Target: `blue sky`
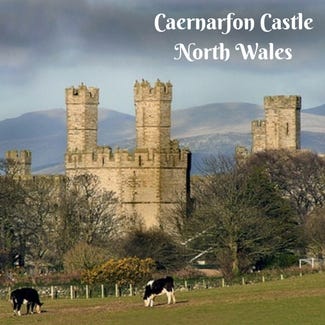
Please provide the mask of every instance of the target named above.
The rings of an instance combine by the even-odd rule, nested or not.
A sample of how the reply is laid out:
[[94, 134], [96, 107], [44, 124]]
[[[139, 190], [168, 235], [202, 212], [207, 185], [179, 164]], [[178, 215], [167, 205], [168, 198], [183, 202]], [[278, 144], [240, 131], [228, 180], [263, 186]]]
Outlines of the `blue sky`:
[[[30, 111], [65, 107], [64, 88], [82, 83], [100, 88], [100, 106], [134, 114], [133, 95], [133, 85], [135, 80], [143, 78], [153, 82], [158, 78], [163, 81], [171, 81], [174, 86], [173, 108], [178, 109], [216, 102], [248, 102], [262, 104], [264, 95], [297, 94], [303, 96], [303, 108], [325, 104], [325, 58], [324, 24], [325, 4], [324, 0], [232, 0], [167, 0], [163, 1], [145, 0], [2, 0], [0, 4], [0, 56], [1, 102], [0, 119], [11, 118]], [[264, 13], [271, 13], [273, 17], [291, 17], [301, 12], [305, 18], [313, 18], [313, 29], [309, 31], [303, 30], [275, 31], [266, 34], [257, 27], [252, 31], [233, 31], [226, 36], [217, 31], [170, 31], [159, 34], [154, 27], [154, 18], [159, 12], [173, 18], [212, 17], [224, 17], [230, 12], [234, 12], [237, 17], [253, 17], [257, 24]], [[222, 42], [232, 50], [230, 61], [211, 60], [192, 62], [174, 60], [176, 53], [174, 47], [177, 43], [187, 44], [194, 41], [198, 47], [211, 47]], [[292, 60], [243, 60], [233, 49], [236, 43], [259, 45], [264, 47], [271, 43], [277, 48], [292, 48]]]

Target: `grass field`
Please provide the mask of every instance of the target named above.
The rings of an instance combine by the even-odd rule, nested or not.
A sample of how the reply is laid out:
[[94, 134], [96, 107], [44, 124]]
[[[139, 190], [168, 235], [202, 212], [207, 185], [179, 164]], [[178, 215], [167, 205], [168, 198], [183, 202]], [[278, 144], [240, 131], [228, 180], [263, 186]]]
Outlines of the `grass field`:
[[[157, 297], [156, 306], [152, 308], [145, 308], [140, 296], [115, 298], [78, 299], [74, 300], [63, 299], [53, 300], [43, 300], [44, 304], [42, 314], [14, 316], [9, 301], [0, 300], [0, 325], [23, 324], [69, 325], [76, 324], [80, 325], [131, 324], [176, 324], [197, 325], [218, 324], [325, 324], [325, 273], [320, 273], [270, 282], [213, 289], [206, 289], [182, 292], [176, 291], [177, 304], [173, 305], [166, 305], [166, 296]], [[23, 314], [27, 308], [23, 306]]]

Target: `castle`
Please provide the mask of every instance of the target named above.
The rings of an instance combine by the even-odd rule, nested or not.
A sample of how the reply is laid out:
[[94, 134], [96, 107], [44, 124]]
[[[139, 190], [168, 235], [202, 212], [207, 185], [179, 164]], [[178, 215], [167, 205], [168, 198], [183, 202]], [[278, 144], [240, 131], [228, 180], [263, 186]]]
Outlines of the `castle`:
[[172, 88], [171, 82], [163, 83], [158, 80], [153, 87], [146, 81], [136, 82], [134, 86], [134, 96], [136, 119], [136, 147], [132, 153], [122, 149], [118, 149], [113, 152], [109, 146], [97, 146], [97, 123], [99, 96], [99, 89], [82, 85], [77, 88], [72, 87], [66, 89], [67, 122], [67, 148], [65, 158], [65, 165], [66, 175], [70, 176], [86, 171], [98, 176], [104, 189], [113, 191], [118, 195], [122, 213], [139, 215], [148, 227], [157, 225], [160, 218], [163, 218], [180, 199], [187, 200], [190, 192], [189, 180], [190, 170], [190, 152], [186, 149], [181, 149], [177, 140], [170, 140]]
[[[152, 87], [148, 81], [135, 82], [134, 89], [134, 96], [136, 119], [136, 146], [133, 152], [118, 148], [113, 151], [110, 146], [97, 146], [99, 89], [81, 84], [78, 88], [72, 87], [66, 89], [67, 143], [65, 158], [65, 173], [68, 177], [84, 173], [91, 173], [98, 176], [103, 188], [115, 192], [119, 200], [119, 213], [127, 215], [133, 215], [141, 219], [147, 228], [159, 225], [160, 221], [171, 212], [172, 208], [180, 202], [188, 202], [190, 194], [190, 176], [191, 154], [189, 150], [180, 148], [178, 141], [170, 139], [171, 117], [172, 85], [158, 80]], [[251, 151], [243, 147], [236, 147], [236, 160], [244, 159], [251, 154], [261, 151], [283, 149], [296, 151], [300, 149], [300, 134], [301, 124], [300, 120], [301, 102], [301, 96], [265, 96], [264, 101], [265, 120], [253, 120], [251, 125], [252, 141], [252, 147]], [[6, 153], [6, 158], [16, 162], [15, 167], [21, 177], [31, 175], [31, 153], [27, 150], [17, 151], [13, 150]]]
[[[133, 215], [141, 219], [147, 228], [159, 225], [159, 221], [164, 218], [179, 201], [187, 202], [190, 194], [190, 172], [191, 154], [189, 150], [180, 148], [177, 140], [170, 139], [171, 118], [172, 85], [170, 82], [164, 83], [158, 80], [152, 87], [148, 81], [135, 82], [134, 89], [134, 96], [136, 119], [136, 146], [133, 152], [119, 148], [113, 151], [110, 146], [97, 146], [99, 89], [81, 84], [78, 88], [73, 87], [67, 88], [65, 92], [67, 124], [67, 144], [65, 158], [65, 175], [71, 177], [78, 174], [89, 173], [96, 175], [104, 189], [115, 192], [119, 201], [119, 207], [118, 212], [127, 215]], [[20, 166], [19, 175], [31, 175], [31, 153], [26, 150], [22, 151], [8, 151], [5, 158], [13, 160]]]

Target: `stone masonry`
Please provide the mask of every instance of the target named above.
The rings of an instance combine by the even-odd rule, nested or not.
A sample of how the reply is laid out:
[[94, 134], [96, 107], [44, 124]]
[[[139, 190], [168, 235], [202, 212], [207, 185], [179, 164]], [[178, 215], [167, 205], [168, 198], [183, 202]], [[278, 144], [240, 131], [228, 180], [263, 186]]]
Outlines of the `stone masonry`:
[[[119, 212], [128, 215], [133, 215], [141, 219], [147, 228], [159, 225], [160, 220], [167, 216], [179, 201], [187, 202], [190, 194], [190, 174], [191, 154], [189, 150], [180, 148], [178, 141], [170, 139], [171, 117], [172, 86], [170, 82], [164, 83], [158, 80], [152, 87], [148, 81], [136, 81], [134, 87], [134, 96], [136, 120], [136, 146], [133, 152], [120, 148], [113, 150], [110, 146], [97, 146], [99, 89], [81, 84], [78, 88], [72, 87], [66, 89], [67, 143], [65, 158], [65, 172], [67, 176], [71, 176], [83, 173], [91, 173], [99, 177], [102, 187], [115, 192], [119, 200]], [[265, 119], [252, 121], [252, 147], [251, 152], [243, 147], [236, 147], [236, 153], [237, 159], [244, 159], [251, 154], [259, 151], [277, 149], [300, 150], [300, 122], [301, 96], [266, 96], [264, 100]], [[27, 150], [17, 151], [13, 150], [6, 153], [6, 158], [16, 162], [15, 171], [19, 177], [31, 177], [31, 152]]]
[[277, 150], [281, 149], [292, 150], [300, 150], [300, 142], [301, 122], [300, 118], [301, 108], [301, 97], [292, 95], [288, 96], [278, 95], [280, 96], [268, 96], [264, 97], [264, 104], [265, 120], [255, 120], [251, 122], [252, 145], [251, 153], [247, 148], [240, 146], [236, 147], [236, 156], [237, 160], [245, 159], [247, 157], [252, 153], [267, 150]]
[[296, 150], [300, 149], [300, 120], [301, 100], [301, 96], [266, 96], [264, 100], [265, 120], [258, 120], [252, 121], [252, 153], [264, 150], [281, 149]]
[[108, 146], [97, 146], [97, 127], [99, 96], [99, 89], [82, 85], [76, 88], [72, 87], [66, 89], [67, 123], [67, 148], [65, 158], [65, 168], [67, 177], [80, 173], [91, 173], [98, 176], [103, 187], [116, 193], [120, 203], [119, 212], [137, 216], [142, 220], [147, 228], [158, 225], [160, 219], [165, 217], [179, 200], [188, 200], [190, 192], [189, 182], [190, 168], [190, 152], [186, 149], [181, 149], [177, 140], [170, 140], [172, 88], [171, 82], [163, 83], [158, 80], [153, 87], [146, 81], [136, 82], [134, 86], [134, 95], [136, 119], [136, 147], [133, 153], [122, 149], [113, 150]]

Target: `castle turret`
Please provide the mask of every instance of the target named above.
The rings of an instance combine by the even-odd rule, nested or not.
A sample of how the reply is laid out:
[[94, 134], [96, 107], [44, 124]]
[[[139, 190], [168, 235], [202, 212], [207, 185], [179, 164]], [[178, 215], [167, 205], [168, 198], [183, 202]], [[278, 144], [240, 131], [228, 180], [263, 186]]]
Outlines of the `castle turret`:
[[136, 147], [140, 148], [157, 149], [161, 150], [170, 148], [170, 137], [171, 115], [172, 86], [170, 82], [164, 83], [157, 80], [153, 88], [148, 81], [141, 80], [143, 81], [141, 82], [136, 81], [134, 88], [134, 95], [136, 115]]
[[264, 120], [255, 120], [251, 122], [252, 138], [252, 151], [255, 152], [261, 151], [265, 150], [266, 146], [266, 124]]
[[98, 89], [82, 85], [78, 88], [66, 88], [67, 118], [68, 142], [65, 163], [66, 175], [70, 177], [80, 172], [88, 172], [97, 176], [103, 188], [115, 193], [119, 200], [118, 213], [139, 216], [147, 227], [157, 226], [182, 197], [186, 204], [189, 197], [190, 189], [189, 185], [190, 157], [189, 150], [180, 148], [177, 140], [170, 140], [172, 87], [170, 83], [163, 83], [158, 80], [153, 87], [146, 81], [136, 82], [134, 86], [134, 95], [136, 114], [136, 148], [132, 153], [122, 149], [113, 150], [109, 147], [103, 147], [97, 146], [97, 119]]
[[20, 150], [22, 151], [14, 150], [9, 150], [11, 151], [7, 151], [5, 156], [8, 164], [7, 168], [7, 172], [8, 174], [12, 174], [16, 176], [22, 176], [31, 175], [31, 166], [32, 156], [31, 151], [27, 150]]
[[99, 93], [99, 89], [92, 87], [87, 88], [83, 83], [77, 88], [72, 87], [66, 89], [67, 122], [67, 152], [89, 152], [95, 149], [97, 145], [97, 125], [98, 115]]
[[295, 150], [300, 149], [300, 130], [301, 124], [300, 120], [301, 98], [300, 96], [266, 96], [264, 99], [264, 104], [266, 120], [266, 149], [284, 149]]

